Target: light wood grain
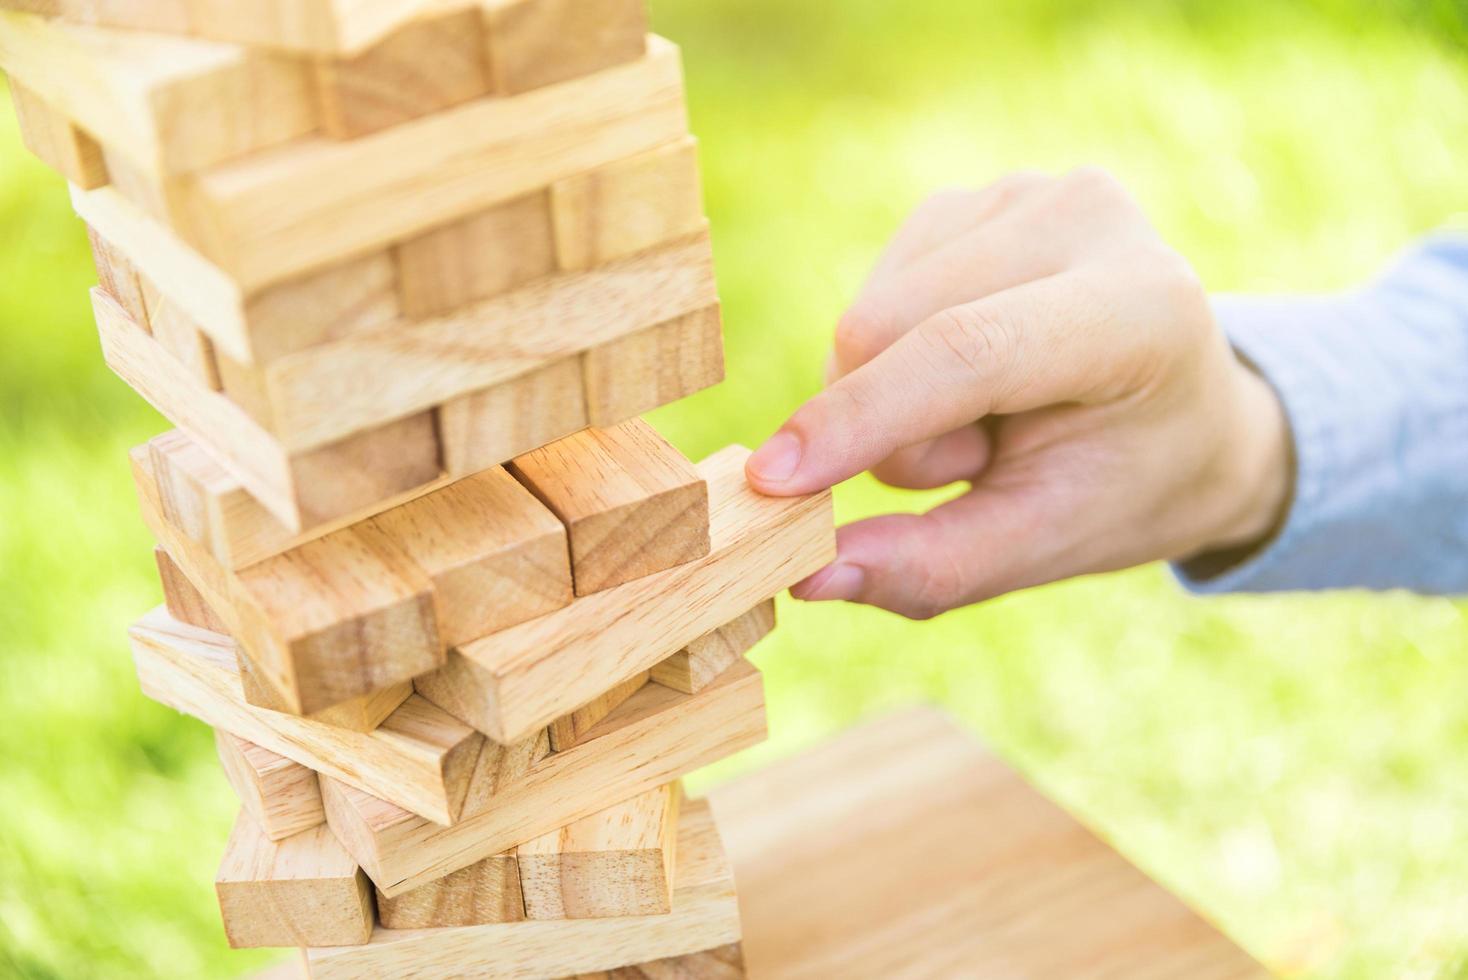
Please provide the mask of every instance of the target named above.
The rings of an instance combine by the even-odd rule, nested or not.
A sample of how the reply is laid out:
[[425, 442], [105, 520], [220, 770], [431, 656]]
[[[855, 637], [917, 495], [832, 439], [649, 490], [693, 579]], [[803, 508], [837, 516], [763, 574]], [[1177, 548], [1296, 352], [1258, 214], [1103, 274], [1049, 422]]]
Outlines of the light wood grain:
[[676, 856], [676, 830], [682, 794], [680, 784], [670, 783], [623, 801], [551, 833], [538, 836], [517, 847], [526, 916], [532, 919], [572, 919], [665, 914], [671, 911], [671, 889]]
[[716, 304], [640, 330], [586, 351], [582, 356], [586, 410], [589, 424], [605, 427], [642, 414], [722, 382], [724, 375], [724, 355], [720, 307]]
[[566, 525], [576, 594], [582, 597], [708, 555], [708, 488], [693, 465], [647, 423], [636, 418], [609, 429], [590, 428], [515, 459], [507, 469]]
[[656, 960], [647, 963], [575, 975], [564, 980], [742, 980], [746, 977], [741, 943], [733, 943], [700, 952]]
[[517, 860], [513, 851], [490, 857], [395, 897], [377, 894], [379, 921], [383, 929], [394, 930], [456, 927], [520, 921], [526, 917]]
[[467, 475], [497, 465], [584, 428], [588, 424], [583, 389], [580, 358], [568, 357], [488, 388], [454, 398], [440, 406], [437, 413], [444, 469], [451, 475]]
[[688, 644], [829, 563], [835, 556], [830, 494], [784, 499], [765, 497], [749, 489], [742, 472], [749, 451], [732, 446], [697, 466], [709, 486], [711, 551], [707, 557], [574, 601], [569, 607], [451, 650], [444, 668], [416, 679], [418, 691], [500, 743], [513, 742], [594, 698], [621, 681], [653, 667]]
[[145, 170], [159, 174], [187, 173], [290, 140], [317, 128], [306, 69], [299, 61], [258, 50], [194, 39], [81, 26], [22, 13], [0, 11], [0, 66], [101, 143], [125, 154]]
[[486, 95], [490, 85], [480, 11], [467, 9], [407, 23], [357, 55], [315, 59], [314, 70], [322, 124], [327, 135], [337, 139], [354, 139]]
[[272, 409], [275, 435], [288, 449], [305, 450], [524, 375], [647, 327], [708, 307], [716, 301], [711, 252], [706, 232], [676, 243], [586, 272], [548, 277], [442, 317], [401, 322], [296, 352], [260, 367]]
[[93, 230], [89, 229], [89, 241], [100, 288], [119, 304], [130, 318], [145, 332], [148, 328], [148, 316], [142, 279], [131, 261]]
[[658, 39], [643, 59], [584, 78], [507, 98], [483, 98], [349, 142], [311, 137], [203, 172], [187, 181], [188, 205], [175, 219], [178, 233], [249, 292], [352, 255], [369, 252], [546, 186], [551, 182], [672, 141], [687, 132], [677, 47]]
[[149, 280], [139, 277], [149, 332], [156, 342], [170, 354], [207, 390], [218, 391], [222, 389], [218, 365], [212, 343], [193, 321], [174, 304], [161, 294]]
[[677, 846], [679, 857], [671, 914], [563, 921], [528, 921], [444, 930], [398, 932], [377, 928], [368, 944], [352, 948], [308, 950], [310, 976], [322, 979], [398, 975], [409, 972], [420, 979], [459, 977], [468, 973], [484, 976], [549, 977], [608, 969], [701, 951], [738, 941], [740, 930], [734, 882], [720, 844], [718, 832], [703, 801], [690, 801], [685, 807]]
[[567, 538], [564, 526], [504, 469], [495, 467], [371, 518], [367, 524], [400, 549], [431, 583], [439, 637], [446, 644], [455, 644], [508, 627], [565, 606], [572, 600], [572, 574], [567, 555]]
[[[370, 732], [376, 729], [414, 693], [411, 679], [380, 688], [369, 694], [345, 700], [306, 715], [312, 721], [360, 732]], [[254, 707], [294, 714], [287, 699], [271, 685], [245, 651], [237, 646], [237, 661], [244, 700]]]
[[712, 681], [768, 634], [776, 626], [774, 599], [769, 599], [734, 620], [691, 642], [681, 651], [654, 666], [649, 675], [654, 682], [685, 693], [696, 693]]
[[343, 782], [357, 786], [438, 824], [449, 824], [459, 815], [477, 758], [485, 743], [484, 738], [419, 697], [411, 697], [374, 732], [362, 733], [290, 715], [251, 707], [243, 701], [234, 644], [228, 637], [175, 622], [160, 606], [130, 628], [135, 663], [144, 695]]
[[109, 183], [109, 173], [99, 144], [64, 116], [53, 109], [38, 95], [13, 78], [9, 85], [22, 140], [25, 146], [42, 161], [60, 173], [70, 183], [89, 190]]
[[604, 718], [639, 690], [649, 679], [649, 672], [642, 672], [615, 686], [584, 705], [552, 722], [548, 729], [551, 746], [555, 751], [563, 751], [575, 745]]
[[324, 824], [278, 841], [271, 841], [243, 811], [235, 824], [214, 882], [226, 933], [231, 947], [306, 946], [347, 946], [364, 942], [371, 934], [373, 926], [372, 900], [367, 880]]
[[240, 801], [243, 811], [269, 840], [278, 841], [325, 823], [325, 816], [317, 776], [311, 769], [222, 730], [215, 731], [216, 749], [227, 779]]
[[765, 733], [764, 702], [759, 673], [742, 661], [698, 695], [684, 695], [656, 685], [648, 685], [610, 714], [575, 747], [543, 758], [519, 778], [500, 779], [492, 792], [478, 792], [486, 783], [471, 785], [458, 825], [441, 828], [380, 799], [330, 780], [322, 781], [329, 822], [381, 891], [395, 895], [655, 787], [761, 741]]
[[671, 143], [554, 183], [550, 192], [557, 262], [562, 269], [583, 269], [618, 259], [695, 232], [704, 222], [696, 143], [690, 136]]
[[498, 92], [515, 93], [594, 73], [640, 57], [644, 53], [647, 20], [644, 0], [516, 0], [485, 5], [490, 62]]
[[821, 747], [720, 788], [711, 798], [738, 883], [749, 974], [777, 978], [868, 978], [965, 976], [1199, 978], [1203, 980], [1262, 978], [1266, 973], [1220, 934], [1015, 775], [946, 716], [920, 709], [861, 727]]
[[162, 547], [154, 546], [155, 563], [158, 570], [166, 607], [173, 618], [183, 623], [216, 632], [228, 632], [228, 627], [213, 611], [204, 598]]
[[399, 244], [394, 250], [397, 259], [402, 308], [407, 316], [416, 318], [440, 315], [508, 291], [555, 270], [548, 193], [540, 190], [430, 231]]

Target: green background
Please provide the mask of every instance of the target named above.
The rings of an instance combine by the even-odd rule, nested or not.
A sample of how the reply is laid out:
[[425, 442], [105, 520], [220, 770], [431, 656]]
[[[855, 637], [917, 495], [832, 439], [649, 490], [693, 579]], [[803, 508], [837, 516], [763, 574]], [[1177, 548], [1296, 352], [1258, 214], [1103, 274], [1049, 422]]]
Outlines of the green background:
[[[1462, 4], [1364, 1], [1092, 4], [1055, 0], [657, 0], [655, 23], [685, 47], [693, 125], [700, 136], [728, 325], [729, 381], [656, 417], [691, 455], [764, 437], [816, 386], [834, 322], [888, 233], [925, 194], [941, 186], [982, 184], [1013, 168], [1102, 164], [1120, 175], [1214, 290], [1330, 290], [1361, 280], [1402, 245], [1468, 207], [1468, 69]], [[792, 751], [873, 712], [923, 699], [943, 704], [1022, 770], [1283, 974], [1316, 977], [1468, 977], [1468, 624], [1463, 604], [1393, 595], [1196, 600], [1182, 596], [1158, 567], [1042, 588], [920, 625], [853, 607], [782, 605], [783, 628], [760, 648], [770, 700], [771, 742], [696, 778], [698, 786]], [[161, 421], [102, 367], [84, 294], [94, 275], [60, 181], [22, 151], [8, 110], [0, 115], [0, 537], [0, 972], [36, 977], [223, 976], [268, 961], [271, 953], [226, 950], [210, 879], [235, 808], [205, 728], [138, 695], [123, 634], [127, 623], [160, 599], [145, 534], [136, 516], [124, 451], [162, 429]], [[860, 480], [838, 491], [842, 519], [932, 502]]]

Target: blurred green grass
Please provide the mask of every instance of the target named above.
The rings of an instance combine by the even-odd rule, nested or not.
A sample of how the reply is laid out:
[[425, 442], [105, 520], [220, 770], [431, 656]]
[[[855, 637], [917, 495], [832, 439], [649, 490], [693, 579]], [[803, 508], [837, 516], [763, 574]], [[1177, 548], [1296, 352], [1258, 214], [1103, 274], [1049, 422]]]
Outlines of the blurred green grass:
[[[1333, 289], [1365, 277], [1392, 251], [1468, 206], [1468, 71], [1464, 6], [1457, 0], [1087, 4], [1076, 0], [806, 0], [654, 0], [656, 26], [683, 44], [727, 311], [730, 381], [655, 417], [693, 455], [735, 440], [754, 445], [815, 387], [833, 323], [887, 234], [922, 195], [942, 185], [983, 183], [1012, 168], [1102, 163], [1120, 175], [1215, 290]], [[781, 605], [783, 627], [757, 654], [768, 680], [772, 741], [695, 778], [696, 787], [790, 752], [862, 716], [919, 699], [943, 704], [1037, 782], [1283, 974], [1314, 977], [1468, 977], [1468, 621], [1463, 604], [1397, 595], [1191, 600], [1155, 568], [1052, 586], [919, 625], [858, 608]], [[124, 641], [125, 624], [159, 599], [147, 539], [136, 517], [123, 451], [161, 429], [161, 421], [102, 367], [84, 295], [94, 276], [60, 182], [21, 150], [9, 112], [0, 112], [0, 576], [0, 798], [0, 973], [32, 977], [225, 976], [268, 961], [270, 953], [226, 950], [209, 884], [234, 808], [204, 728], [139, 696]], [[838, 494], [842, 519], [931, 502], [858, 479]]]

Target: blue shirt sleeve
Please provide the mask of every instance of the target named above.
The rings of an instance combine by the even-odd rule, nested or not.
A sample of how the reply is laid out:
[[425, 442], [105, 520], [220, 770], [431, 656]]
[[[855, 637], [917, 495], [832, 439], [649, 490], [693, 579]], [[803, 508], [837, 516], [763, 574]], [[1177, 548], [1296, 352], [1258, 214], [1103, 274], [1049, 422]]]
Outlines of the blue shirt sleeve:
[[1402, 588], [1430, 594], [1468, 594], [1468, 236], [1442, 236], [1427, 241], [1376, 282], [1356, 293], [1324, 298], [1220, 298], [1215, 310], [1236, 349], [1259, 369], [1280, 395], [1292, 431], [1296, 457], [1296, 484], [1289, 512], [1274, 539], [1245, 559], [1220, 571], [1216, 555], [1174, 565], [1182, 584], [1199, 593], [1347, 588]]

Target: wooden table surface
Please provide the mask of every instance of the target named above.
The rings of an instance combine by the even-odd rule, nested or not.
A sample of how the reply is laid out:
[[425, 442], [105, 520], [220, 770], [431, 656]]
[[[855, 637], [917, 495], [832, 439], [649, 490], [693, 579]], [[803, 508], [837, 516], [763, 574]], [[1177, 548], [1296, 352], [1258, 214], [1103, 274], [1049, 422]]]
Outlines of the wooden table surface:
[[823, 746], [717, 789], [710, 797], [736, 875], [750, 977], [1081, 978], [1228, 980], [1268, 976], [1262, 968], [1209, 924], [1032, 788], [943, 713], [919, 708], [859, 727]]

